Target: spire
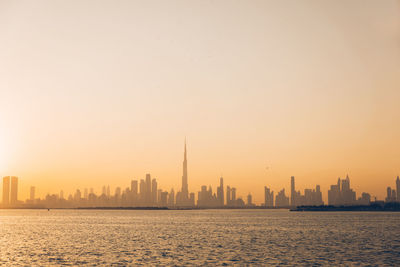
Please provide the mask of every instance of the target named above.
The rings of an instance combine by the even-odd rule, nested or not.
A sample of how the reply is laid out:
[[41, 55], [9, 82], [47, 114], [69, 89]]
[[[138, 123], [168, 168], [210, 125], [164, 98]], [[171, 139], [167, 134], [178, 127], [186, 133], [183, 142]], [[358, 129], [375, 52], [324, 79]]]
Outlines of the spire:
[[188, 160], [187, 159], [186, 145], [186, 138], [185, 136], [184, 150], [184, 161]]

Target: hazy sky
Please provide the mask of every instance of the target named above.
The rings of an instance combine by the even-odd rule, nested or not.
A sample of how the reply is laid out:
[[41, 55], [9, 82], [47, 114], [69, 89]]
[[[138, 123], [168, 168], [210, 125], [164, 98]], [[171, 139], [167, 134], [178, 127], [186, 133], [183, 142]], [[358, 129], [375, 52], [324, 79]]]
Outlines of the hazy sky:
[[0, 176], [15, 175], [21, 178], [19, 199], [26, 200], [30, 184], [36, 186], [39, 197], [63, 189], [67, 195], [78, 188], [93, 187], [99, 194], [103, 185], [127, 187], [132, 179], [140, 179], [150, 172], [164, 189], [180, 189], [181, 183], [184, 137], [188, 142], [189, 190], [197, 192], [202, 184], [216, 186], [221, 174], [225, 179], [225, 183], [238, 188], [238, 195], [244, 197], [251, 191], [257, 204], [263, 202], [263, 188], [266, 184], [276, 192], [284, 187], [289, 191], [290, 175], [296, 176], [297, 188], [302, 190], [320, 184], [325, 200], [329, 186], [348, 173], [358, 197], [364, 190], [383, 199], [387, 186], [394, 186], [395, 177], [400, 174], [400, 1], [352, 1], [252, 1], [184, 1], [0, 1]]

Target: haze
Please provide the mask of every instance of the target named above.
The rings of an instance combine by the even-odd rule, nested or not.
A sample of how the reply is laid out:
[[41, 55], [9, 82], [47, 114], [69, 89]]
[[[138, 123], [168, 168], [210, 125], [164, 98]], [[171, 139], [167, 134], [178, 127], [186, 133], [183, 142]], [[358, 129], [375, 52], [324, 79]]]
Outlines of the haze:
[[222, 174], [226, 184], [238, 187], [238, 195], [244, 197], [251, 191], [257, 204], [263, 202], [264, 184], [277, 191], [284, 187], [289, 190], [290, 176], [295, 175], [297, 189], [312, 188], [319, 183], [325, 199], [329, 185], [348, 174], [357, 193], [366, 192], [383, 200], [388, 185], [392, 185], [400, 170], [400, 7], [399, 1], [209, 1], [161, 1], [0, 1], [0, 174], [20, 177], [20, 199], [26, 199], [30, 185], [35, 185], [39, 197], [62, 190], [68, 194], [78, 188], [93, 187], [97, 193], [103, 185], [127, 187], [133, 178], [140, 179], [150, 172], [165, 190], [180, 188], [181, 181], [184, 137], [187, 137], [189, 190], [196, 193], [203, 184], [216, 186]]

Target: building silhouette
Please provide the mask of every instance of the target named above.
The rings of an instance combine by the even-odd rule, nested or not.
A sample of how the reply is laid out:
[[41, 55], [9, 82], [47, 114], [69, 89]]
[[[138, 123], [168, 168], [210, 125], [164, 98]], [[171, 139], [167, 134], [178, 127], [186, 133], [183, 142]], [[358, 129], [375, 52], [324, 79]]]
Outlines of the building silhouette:
[[10, 178], [9, 176], [5, 176], [4, 178], [3, 176], [3, 189], [2, 202], [3, 206], [8, 206], [10, 203]]
[[36, 187], [32, 186], [30, 188], [30, 200], [33, 201], [34, 201], [35, 197], [35, 188]]
[[289, 207], [289, 196], [288, 198], [285, 194], [285, 189], [280, 190], [276, 196], [275, 203], [276, 207]]
[[247, 201], [246, 206], [249, 207], [254, 207], [255, 205], [252, 200], [252, 196], [250, 192], [247, 197]]
[[328, 204], [330, 205], [339, 206], [343, 205], [345, 206], [356, 205], [356, 194], [350, 187], [350, 180], [348, 176], [347, 174], [346, 179], [342, 180], [339, 177], [336, 185], [331, 185], [331, 187], [329, 191], [328, 192]]
[[[255, 207], [251, 193], [247, 194], [246, 203], [241, 197], [237, 197], [237, 189], [228, 185], [224, 188], [224, 180], [221, 176], [215, 192], [211, 186], [203, 185], [197, 195], [197, 202], [194, 193], [188, 191], [187, 149], [185, 140], [182, 170], [182, 181], [181, 190], [176, 195], [173, 188], [168, 192], [158, 187], [157, 178], [152, 178], [150, 173], [146, 174], [144, 179], [136, 180], [130, 180], [130, 186], [113, 188], [115, 194], [111, 194], [110, 186], [103, 186], [100, 195], [96, 194], [92, 188], [77, 189], [73, 194], [69, 194], [65, 199], [62, 189], [59, 194], [47, 194], [44, 199], [35, 198], [36, 188], [31, 185], [29, 198], [24, 202], [18, 201], [18, 178], [13, 176], [3, 176], [3, 184], [2, 207], [13, 207], [27, 205], [31, 207], [53, 207], [64, 208], [87, 207], [155, 207], [188, 208], [196, 207], [205, 208], [220, 208], [225, 207], [232, 208]], [[265, 185], [264, 190], [264, 202], [258, 207], [271, 208], [286, 208], [298, 206], [323, 206], [321, 187], [317, 184], [315, 189], [304, 189], [304, 194], [296, 190], [295, 177], [291, 175], [290, 196], [286, 196], [285, 187], [274, 196], [274, 192]], [[347, 174], [345, 179], [338, 179], [337, 184], [331, 185], [328, 191], [328, 204], [336, 206], [366, 205], [383, 203], [375, 200], [371, 203], [371, 195], [365, 192], [356, 200], [356, 193], [350, 186], [350, 179]], [[388, 203], [400, 202], [400, 177], [396, 176], [396, 189], [387, 186], [385, 201]]]
[[293, 176], [291, 176], [291, 196], [290, 205], [294, 207], [297, 206], [296, 200], [297, 196], [297, 193], [295, 189], [295, 177]]
[[188, 183], [187, 162], [187, 156], [186, 141], [185, 139], [184, 150], [184, 156], [183, 165], [182, 184], [181, 191], [177, 193], [176, 198], [176, 206], [185, 207], [189, 207], [194, 206], [194, 193], [193, 195], [189, 195], [188, 187]]
[[221, 186], [217, 187], [217, 193], [218, 205], [222, 207], [223, 205], [224, 207], [224, 192], [223, 177], [221, 177], [220, 180], [220, 185]]
[[11, 182], [10, 199], [10, 203], [12, 206], [17, 205], [18, 201], [18, 177], [12, 176], [11, 178]]
[[264, 206], [267, 207], [273, 207], [274, 205], [274, 192], [270, 190], [271, 189], [265, 186], [264, 189]]

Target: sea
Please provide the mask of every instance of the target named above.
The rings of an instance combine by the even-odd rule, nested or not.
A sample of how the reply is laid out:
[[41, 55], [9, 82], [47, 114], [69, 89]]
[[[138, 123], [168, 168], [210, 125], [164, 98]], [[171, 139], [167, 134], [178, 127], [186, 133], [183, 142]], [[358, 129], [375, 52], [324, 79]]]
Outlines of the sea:
[[115, 266], [277, 266], [400, 266], [400, 212], [291, 212], [287, 210], [236, 209], [210, 210], [53, 210], [0, 210], [0, 265], [19, 266], [48, 266], [77, 265], [96, 266], [100, 265]]

